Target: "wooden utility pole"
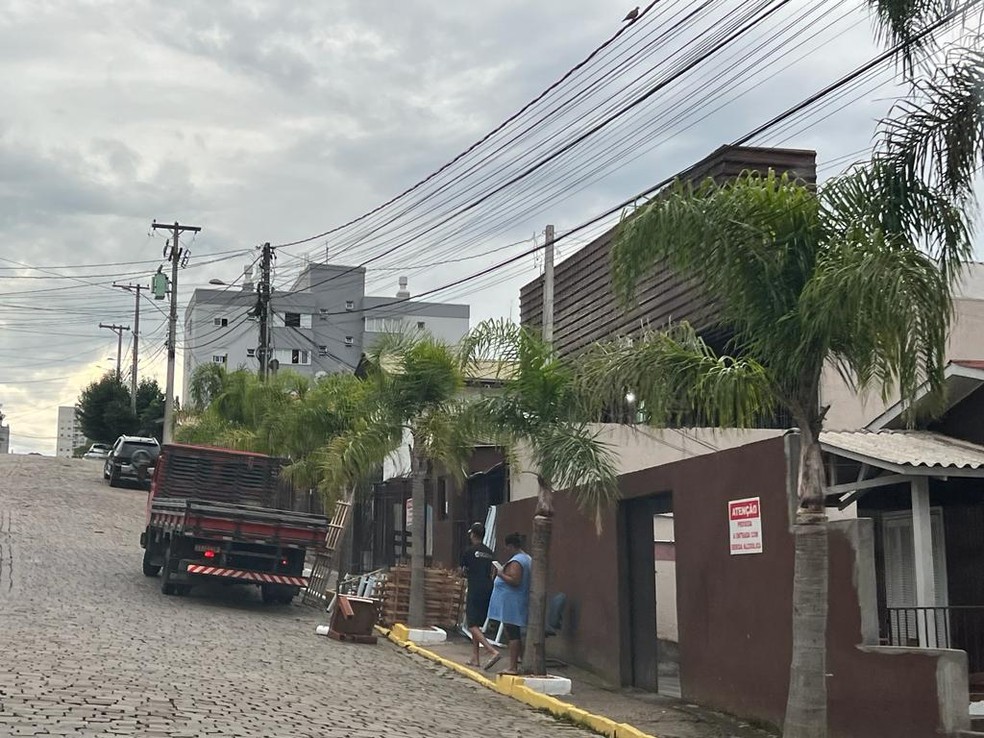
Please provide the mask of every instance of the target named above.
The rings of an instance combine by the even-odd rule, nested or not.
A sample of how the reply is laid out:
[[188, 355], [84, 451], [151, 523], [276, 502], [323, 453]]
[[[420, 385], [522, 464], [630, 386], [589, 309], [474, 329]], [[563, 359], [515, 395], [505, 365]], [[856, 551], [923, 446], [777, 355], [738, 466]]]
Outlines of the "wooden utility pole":
[[174, 422], [175, 380], [174, 382], [175, 365], [177, 314], [177, 286], [179, 266], [186, 266], [190, 254], [178, 246], [181, 232], [199, 232], [202, 227], [181, 225], [176, 220], [172, 225], [158, 224], [155, 220], [152, 224], [153, 229], [162, 229], [170, 231], [172, 235], [162, 254], [172, 265], [170, 288], [170, 307], [167, 346], [167, 363], [165, 409], [163, 435], [164, 444], [173, 441]]
[[118, 344], [116, 366], [116, 373], [117, 381], [121, 381], [122, 337], [123, 332], [130, 330], [130, 326], [124, 326], [113, 324], [108, 325], [106, 324], [100, 323], [98, 327], [111, 330], [117, 334]]
[[118, 284], [114, 282], [113, 286], [128, 291], [134, 292], [135, 296], [135, 302], [134, 321], [132, 334], [133, 340], [132, 360], [131, 383], [131, 410], [136, 417], [137, 411], [138, 369], [138, 352], [139, 330], [140, 308], [140, 293], [142, 289], [147, 289], [146, 286], [138, 284]]
[[555, 231], [553, 225], [547, 225], [545, 229], [544, 268], [543, 299], [542, 309], [543, 313], [543, 338], [545, 343], [551, 344], [553, 340], [554, 318], [554, 249]]
[[268, 374], [271, 357], [270, 352], [270, 338], [269, 311], [271, 292], [271, 266], [275, 255], [273, 247], [268, 242], [263, 244], [261, 256], [261, 276], [258, 286], [258, 299], [254, 314], [259, 318], [259, 345], [257, 351], [257, 357], [259, 361], [259, 370], [258, 375], [261, 380], [265, 380]]

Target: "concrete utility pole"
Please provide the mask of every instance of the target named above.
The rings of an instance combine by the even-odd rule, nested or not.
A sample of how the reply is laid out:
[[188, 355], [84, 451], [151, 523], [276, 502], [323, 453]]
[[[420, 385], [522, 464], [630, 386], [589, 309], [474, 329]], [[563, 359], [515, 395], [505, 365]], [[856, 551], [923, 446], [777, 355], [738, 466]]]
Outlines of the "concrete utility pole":
[[135, 416], [137, 413], [138, 365], [138, 352], [139, 330], [140, 308], [140, 293], [142, 289], [147, 289], [146, 286], [138, 284], [118, 284], [114, 282], [113, 286], [115, 287], [134, 292], [135, 298], [134, 326], [132, 332], [133, 340], [132, 361], [131, 384], [131, 410]]
[[171, 262], [172, 270], [170, 289], [170, 308], [167, 347], [168, 352], [166, 382], [165, 410], [163, 434], [164, 443], [170, 443], [173, 439], [175, 389], [174, 385], [177, 317], [177, 286], [179, 266], [185, 266], [190, 255], [178, 246], [181, 232], [199, 232], [202, 227], [181, 225], [176, 220], [172, 225], [158, 224], [155, 220], [152, 224], [153, 229], [164, 229], [172, 232], [171, 238], [163, 253], [164, 257]]
[[130, 330], [130, 326], [124, 326], [113, 324], [109, 325], [101, 323], [98, 325], [102, 329], [107, 329], [111, 330], [117, 334], [118, 344], [116, 366], [116, 377], [119, 382], [121, 378], [122, 338], [123, 332]]
[[543, 338], [546, 344], [551, 344], [553, 340], [554, 318], [554, 249], [555, 231], [553, 225], [546, 225], [545, 230], [543, 301]]
[[259, 318], [259, 345], [257, 351], [257, 357], [259, 361], [259, 370], [258, 375], [261, 381], [266, 379], [269, 369], [270, 355], [270, 338], [269, 311], [271, 291], [271, 265], [275, 255], [273, 247], [268, 242], [262, 245], [261, 262], [261, 277], [257, 288], [258, 292], [258, 299], [254, 314]]

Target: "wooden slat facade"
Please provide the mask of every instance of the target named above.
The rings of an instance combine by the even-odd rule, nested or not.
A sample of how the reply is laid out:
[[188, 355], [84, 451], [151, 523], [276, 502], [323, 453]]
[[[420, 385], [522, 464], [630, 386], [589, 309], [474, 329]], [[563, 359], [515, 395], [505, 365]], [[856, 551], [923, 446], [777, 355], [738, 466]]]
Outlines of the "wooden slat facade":
[[[618, 335], [630, 335], [644, 328], [661, 328], [671, 322], [688, 321], [717, 349], [727, 336], [726, 331], [718, 329], [717, 311], [712, 301], [694, 280], [686, 279], [665, 267], [659, 267], [639, 285], [634, 306], [626, 310], [613, 292], [610, 270], [610, 251], [615, 228], [602, 235], [555, 267], [554, 345], [561, 355], [575, 353], [597, 341]], [[720, 182], [731, 179], [748, 170], [785, 172], [812, 186], [816, 181], [816, 152], [804, 150], [725, 146], [679, 175], [682, 179], [697, 182], [710, 177]], [[542, 299], [543, 275], [521, 288], [521, 322], [538, 329], [542, 324]]]

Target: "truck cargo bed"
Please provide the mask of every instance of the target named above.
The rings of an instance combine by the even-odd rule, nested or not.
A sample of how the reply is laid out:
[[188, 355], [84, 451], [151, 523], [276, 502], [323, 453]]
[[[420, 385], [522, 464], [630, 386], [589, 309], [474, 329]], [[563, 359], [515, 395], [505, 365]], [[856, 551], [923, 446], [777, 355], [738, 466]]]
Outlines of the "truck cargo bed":
[[194, 499], [168, 499], [152, 499], [150, 511], [150, 524], [163, 529], [175, 535], [192, 535], [196, 537], [215, 537], [222, 540], [248, 541], [286, 546], [317, 546], [323, 542], [327, 533], [328, 521], [324, 516], [271, 509], [249, 505]]

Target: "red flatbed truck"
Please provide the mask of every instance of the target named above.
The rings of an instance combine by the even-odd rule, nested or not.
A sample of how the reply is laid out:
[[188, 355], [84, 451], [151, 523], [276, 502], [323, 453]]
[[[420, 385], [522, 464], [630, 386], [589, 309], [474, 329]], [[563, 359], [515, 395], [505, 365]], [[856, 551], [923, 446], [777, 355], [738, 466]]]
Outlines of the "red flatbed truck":
[[172, 444], [163, 446], [153, 474], [147, 506], [146, 528], [140, 538], [145, 576], [161, 576], [161, 591], [166, 595], [185, 595], [194, 584], [208, 580], [259, 585], [264, 602], [288, 603], [307, 583], [304, 566], [307, 548], [324, 545], [329, 520], [323, 516], [280, 508], [282, 460], [264, 455], [203, 446]]

